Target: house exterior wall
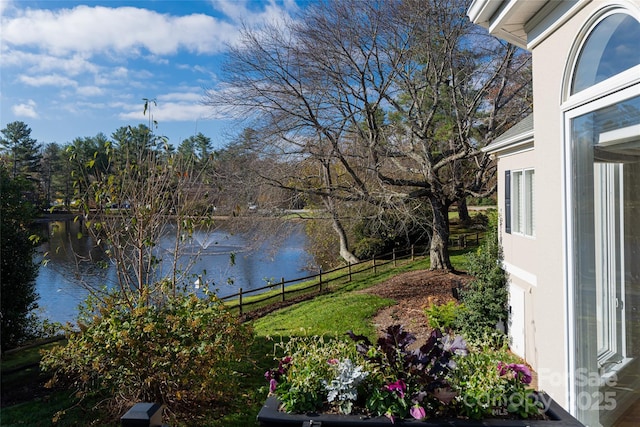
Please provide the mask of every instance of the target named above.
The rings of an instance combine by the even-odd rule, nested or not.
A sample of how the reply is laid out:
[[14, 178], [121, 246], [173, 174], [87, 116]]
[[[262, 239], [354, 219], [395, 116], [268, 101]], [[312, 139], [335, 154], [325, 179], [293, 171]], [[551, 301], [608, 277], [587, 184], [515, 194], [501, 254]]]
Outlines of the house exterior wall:
[[[633, 212], [639, 192], [640, 161], [631, 156], [605, 157], [609, 153], [623, 152], [624, 144], [635, 138], [639, 121], [640, 77], [632, 34], [637, 34], [640, 20], [640, 0], [575, 0], [530, 2], [526, 0], [473, 0], [469, 17], [500, 37], [508, 33], [507, 39], [532, 52], [534, 112], [533, 130], [516, 137], [513, 133], [500, 137], [485, 150], [498, 158], [500, 215], [505, 217], [505, 171], [533, 167], [535, 171], [535, 239], [522, 240], [523, 236], [506, 233], [503, 222], [500, 229], [505, 268], [510, 274], [510, 289], [521, 312], [512, 316], [524, 330], [524, 356], [538, 373], [538, 385], [588, 426], [613, 425], [640, 396], [636, 304], [640, 299], [637, 287], [640, 281], [636, 272], [639, 249], [636, 243], [639, 222]], [[569, 96], [569, 87], [575, 61], [587, 34], [597, 34], [587, 45], [577, 81], [583, 84]], [[628, 63], [619, 55], [613, 59], [599, 56], [599, 47], [611, 52], [631, 52]], [[612, 142], [602, 137], [615, 132], [602, 127], [604, 122], [618, 134], [619, 141]], [[534, 151], [520, 149], [524, 137], [533, 141]], [[609, 394], [611, 405], [604, 405], [596, 399]], [[616, 27], [624, 14], [627, 27]], [[607, 147], [603, 156], [595, 147], [600, 145]], [[585, 381], [585, 373], [598, 381]], [[638, 418], [625, 414], [625, 420]], [[606, 31], [618, 31], [608, 37]]]
[[[527, 307], [531, 312], [527, 323], [527, 342], [534, 347], [527, 351], [527, 358], [538, 373], [539, 386], [564, 406], [569, 404], [570, 346], [572, 341], [569, 335], [572, 320], [568, 318], [571, 302], [568, 287], [566, 251], [565, 197], [567, 180], [565, 162], [565, 130], [563, 96], [566, 91], [566, 69], [571, 66], [571, 53], [579, 39], [578, 35], [593, 14], [607, 3], [601, 0], [582, 3], [580, 8], [574, 8], [565, 14], [563, 24], [536, 43], [532, 50], [536, 187], [536, 221], [539, 232], [536, 236], [534, 254], [535, 261], [527, 261], [536, 264], [532, 269], [536, 274], [537, 286], [532, 288]], [[530, 33], [542, 34], [549, 30], [543, 24], [531, 29]], [[579, 346], [579, 336], [574, 344]]]
[[[534, 136], [536, 147], [536, 214], [537, 230], [545, 230], [536, 235], [534, 255], [537, 285], [532, 291], [529, 303], [531, 314], [527, 332], [527, 339], [534, 347], [527, 355], [538, 374], [538, 385], [564, 406], [568, 405], [569, 375], [569, 320], [567, 316], [568, 300], [565, 264], [565, 201], [564, 197], [565, 171], [564, 129], [562, 103], [565, 70], [576, 36], [595, 8], [600, 7], [599, 0], [588, 4], [532, 49], [534, 109]], [[536, 29], [542, 33], [545, 29]]]
[[536, 240], [537, 248], [536, 252], [538, 286], [532, 299], [534, 326], [532, 339], [537, 345], [535, 349], [535, 369], [538, 373], [538, 385], [563, 405], [567, 405], [568, 378], [567, 333], [567, 297], [564, 264], [563, 192], [548, 189], [560, 190], [564, 182], [564, 162], [562, 114], [560, 108], [564, 72], [571, 43], [575, 38], [579, 18], [575, 17], [532, 50], [534, 101], [534, 132], [536, 144], [536, 174], [538, 193], [537, 226], [545, 233], [538, 233]]
[[[509, 333], [512, 339], [512, 349], [535, 368], [536, 362], [536, 343], [534, 337], [535, 324], [533, 314], [535, 305], [533, 300], [537, 284], [537, 257], [533, 256], [537, 249], [536, 237], [530, 237], [515, 233], [506, 233], [504, 218], [510, 213], [505, 211], [505, 190], [504, 177], [506, 171], [511, 171], [535, 168], [535, 153], [531, 144], [529, 147], [512, 153], [497, 153], [500, 190], [498, 194], [498, 207], [500, 222], [500, 240], [503, 251], [503, 266], [509, 277], [511, 300], [515, 299], [513, 293], [519, 291], [524, 292], [524, 313], [517, 313], [513, 312], [522, 308], [511, 303], [512, 321], [516, 318], [524, 318], [524, 325], [520, 325], [515, 322], [509, 325]], [[514, 348], [514, 343], [518, 343], [517, 347], [523, 346], [525, 348]]]

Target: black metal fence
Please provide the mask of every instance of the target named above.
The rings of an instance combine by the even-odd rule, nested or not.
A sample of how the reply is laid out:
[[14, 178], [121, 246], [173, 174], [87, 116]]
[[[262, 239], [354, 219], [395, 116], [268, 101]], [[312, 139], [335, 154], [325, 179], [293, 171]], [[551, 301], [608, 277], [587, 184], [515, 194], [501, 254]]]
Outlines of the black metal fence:
[[275, 283], [269, 283], [265, 286], [249, 290], [239, 289], [239, 292], [219, 298], [228, 304], [229, 308], [238, 310], [238, 314], [242, 315], [255, 308], [286, 301], [291, 298], [320, 293], [331, 290], [335, 290], [351, 282], [354, 275], [371, 272], [375, 275], [379, 268], [390, 265], [397, 266], [399, 261], [404, 260], [414, 261], [416, 256], [414, 246], [403, 250], [394, 250], [390, 253], [367, 260], [326, 271], [320, 269], [318, 273], [289, 280], [282, 279]]
[[[367, 273], [372, 271], [375, 275], [379, 268], [392, 265], [396, 267], [400, 261], [414, 262], [416, 256], [425, 256], [428, 248], [417, 248], [413, 246], [403, 249], [395, 249], [389, 253], [378, 256], [371, 259], [325, 271], [321, 269], [317, 273], [303, 277], [287, 280], [283, 278], [278, 282], [273, 282], [261, 287], [249, 290], [239, 289], [239, 292], [219, 298], [228, 304], [230, 309], [237, 309], [240, 316], [254, 309], [277, 303], [282, 303], [292, 298], [296, 298], [306, 295], [322, 293], [324, 291], [335, 290], [350, 283], [355, 274]], [[457, 247], [461, 249], [479, 245], [482, 233], [472, 233], [470, 234], [461, 234], [450, 238], [449, 247], [453, 248]]]

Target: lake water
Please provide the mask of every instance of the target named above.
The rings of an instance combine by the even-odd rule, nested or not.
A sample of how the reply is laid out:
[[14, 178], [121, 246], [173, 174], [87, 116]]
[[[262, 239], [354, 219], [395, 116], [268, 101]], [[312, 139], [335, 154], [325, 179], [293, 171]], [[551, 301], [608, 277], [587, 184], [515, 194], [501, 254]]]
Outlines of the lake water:
[[[196, 232], [186, 249], [182, 260], [194, 262], [190, 270], [192, 275], [186, 277], [184, 283], [193, 284], [194, 275], [201, 275], [202, 279], [212, 285], [220, 297], [237, 293], [239, 289], [248, 290], [265, 286], [269, 282], [278, 282], [282, 279], [290, 280], [306, 276], [316, 269], [313, 258], [306, 250], [307, 239], [301, 226], [293, 224], [288, 232], [279, 232], [272, 236], [262, 237], [258, 242], [248, 234], [232, 234], [221, 229], [210, 232]], [[88, 292], [83, 283], [93, 286], [114, 285], [117, 279], [115, 265], [102, 269], [97, 261], [106, 260], [102, 251], [96, 248], [92, 239], [86, 236], [77, 238], [81, 227], [79, 223], [69, 220], [41, 223], [42, 232], [49, 236], [48, 241], [39, 247], [36, 259], [39, 263], [46, 255], [47, 263], [40, 268], [35, 287], [39, 295], [39, 315], [51, 321], [64, 323], [75, 321], [78, 305], [87, 297]], [[172, 247], [172, 238], [161, 239], [160, 247]], [[74, 253], [92, 262], [77, 262]], [[166, 262], [160, 267], [166, 274], [170, 264]]]

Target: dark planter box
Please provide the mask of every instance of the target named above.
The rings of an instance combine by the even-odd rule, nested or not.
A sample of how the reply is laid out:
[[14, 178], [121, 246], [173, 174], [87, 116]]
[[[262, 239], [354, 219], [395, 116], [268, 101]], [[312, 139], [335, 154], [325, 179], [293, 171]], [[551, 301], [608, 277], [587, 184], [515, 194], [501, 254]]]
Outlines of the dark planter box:
[[387, 427], [392, 425], [418, 427], [561, 427], [585, 427], [554, 401], [547, 394], [541, 393], [541, 400], [548, 403], [546, 413], [548, 420], [517, 420], [495, 419], [476, 420], [456, 419], [434, 419], [422, 421], [414, 420], [395, 420], [395, 424], [385, 417], [366, 418], [354, 415], [322, 414], [289, 414], [278, 410], [279, 402], [276, 397], [268, 397], [257, 418], [262, 427], [292, 426], [305, 427]]

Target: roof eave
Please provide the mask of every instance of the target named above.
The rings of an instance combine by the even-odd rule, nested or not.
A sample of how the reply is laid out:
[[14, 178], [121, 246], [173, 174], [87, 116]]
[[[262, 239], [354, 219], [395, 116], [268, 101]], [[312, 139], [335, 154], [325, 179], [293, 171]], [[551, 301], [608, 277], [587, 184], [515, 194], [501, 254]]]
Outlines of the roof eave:
[[486, 28], [489, 28], [491, 19], [500, 6], [502, 0], [473, 0], [470, 6], [469, 6], [467, 14], [471, 21]]
[[501, 152], [508, 151], [512, 151], [516, 149], [521, 149], [528, 145], [533, 146], [534, 138], [534, 133], [533, 129], [528, 131], [524, 132], [507, 139], [499, 140], [486, 146], [482, 148], [482, 151], [489, 154], [495, 154]]
[[549, 4], [549, 0], [473, 0], [467, 11], [467, 14], [471, 21], [488, 29], [491, 34], [517, 46], [526, 49], [528, 45], [526, 23]]

